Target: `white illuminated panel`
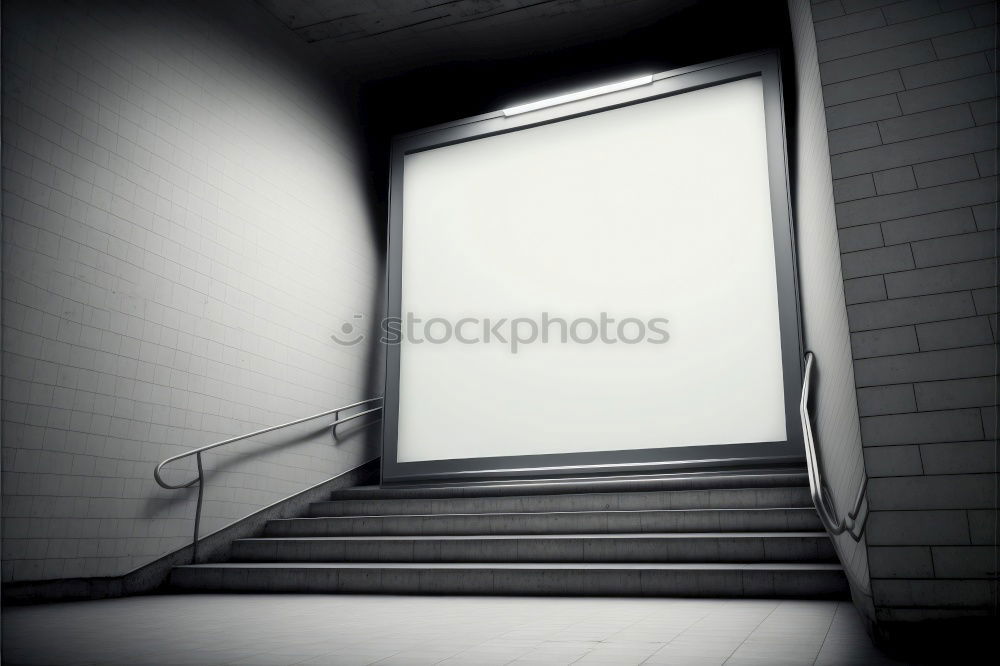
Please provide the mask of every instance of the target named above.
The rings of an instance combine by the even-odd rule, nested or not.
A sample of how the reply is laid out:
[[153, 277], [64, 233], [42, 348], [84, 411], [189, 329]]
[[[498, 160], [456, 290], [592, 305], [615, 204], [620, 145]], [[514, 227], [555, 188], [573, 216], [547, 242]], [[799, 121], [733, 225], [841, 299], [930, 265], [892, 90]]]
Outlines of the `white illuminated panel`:
[[[752, 78], [581, 117], [407, 155], [404, 162], [402, 259], [402, 311], [421, 319], [526, 318], [541, 323], [542, 313], [569, 321], [579, 318], [666, 318], [666, 344], [559, 343], [555, 324], [549, 343], [522, 344], [513, 354], [509, 343], [404, 342], [400, 356], [398, 462], [779, 441], [786, 440], [775, 269], [761, 80]], [[482, 325], [464, 324], [464, 338], [483, 338]], [[415, 331], [440, 339], [446, 331], [441, 323]], [[586, 337], [590, 329], [580, 324], [577, 337]], [[638, 326], [630, 323], [624, 334], [634, 336]]]

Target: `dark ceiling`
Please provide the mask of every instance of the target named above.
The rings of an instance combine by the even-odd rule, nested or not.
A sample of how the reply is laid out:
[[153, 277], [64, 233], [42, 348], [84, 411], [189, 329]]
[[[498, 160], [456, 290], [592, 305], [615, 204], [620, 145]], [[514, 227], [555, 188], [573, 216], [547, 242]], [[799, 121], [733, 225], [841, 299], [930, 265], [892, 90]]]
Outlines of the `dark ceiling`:
[[487, 112], [552, 95], [763, 49], [778, 49], [788, 70], [792, 63], [786, 0], [256, 0], [307, 44], [307, 49], [342, 81], [353, 82], [357, 114], [365, 132], [373, 200], [383, 207], [387, 195], [389, 142], [394, 134]]
[[332, 67], [366, 80], [399, 74], [401, 70], [435, 65], [458, 57], [484, 59], [502, 58], [558, 44], [565, 47], [624, 34], [659, 20], [686, 6], [695, 4], [697, 0], [256, 0], [266, 9], [310, 46], [310, 50]]

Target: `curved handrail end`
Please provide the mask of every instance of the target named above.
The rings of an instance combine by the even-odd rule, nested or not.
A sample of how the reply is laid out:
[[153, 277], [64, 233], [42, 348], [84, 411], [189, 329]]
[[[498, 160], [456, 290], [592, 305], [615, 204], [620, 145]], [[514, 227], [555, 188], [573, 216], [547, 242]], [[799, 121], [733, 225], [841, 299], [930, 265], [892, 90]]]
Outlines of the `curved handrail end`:
[[804, 356], [805, 364], [800, 403], [800, 417], [802, 425], [805, 453], [811, 497], [824, 527], [831, 535], [835, 536], [846, 532], [855, 542], [859, 542], [864, 532], [869, 512], [866, 511], [860, 523], [856, 522], [867, 497], [867, 477], [864, 477], [857, 494], [854, 505], [844, 518], [839, 518], [827, 488], [823, 481], [808, 407], [811, 385], [811, 378], [814, 361], [814, 353], [808, 350]]

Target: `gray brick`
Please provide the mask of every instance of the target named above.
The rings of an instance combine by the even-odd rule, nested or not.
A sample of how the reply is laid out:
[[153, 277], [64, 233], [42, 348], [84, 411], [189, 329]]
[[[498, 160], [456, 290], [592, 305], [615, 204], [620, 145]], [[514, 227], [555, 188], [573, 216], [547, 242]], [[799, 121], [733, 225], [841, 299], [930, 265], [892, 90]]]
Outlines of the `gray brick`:
[[942, 10], [946, 12], [951, 10], [969, 7], [981, 4], [984, 2], [988, 2], [991, 0], [938, 0]]
[[997, 522], [1000, 516], [995, 508], [985, 510], [971, 510], [967, 512], [967, 516], [971, 538], [972, 545], [996, 545], [997, 537]]
[[898, 446], [864, 447], [863, 452], [866, 472], [869, 479], [874, 478], [919, 475], [923, 473], [919, 448], [915, 446], [898, 445]]
[[834, 106], [826, 109], [827, 125], [829, 131], [858, 124], [886, 119], [900, 116], [902, 112], [896, 95], [892, 94], [866, 100]]
[[975, 610], [992, 607], [994, 596], [995, 585], [994, 581], [978, 580], [964, 580], [936, 579], [934, 580], [876, 580], [872, 582], [872, 590], [874, 598], [879, 599], [880, 613], [885, 613], [889, 609], [894, 607], [908, 610], [921, 609], [918, 617], [926, 616], [926, 609], [936, 608], [944, 608], [954, 611], [966, 609], [966, 613]]
[[975, 153], [974, 158], [978, 174], [983, 177], [996, 176], [1000, 170], [998, 167], [997, 150], [992, 150]]
[[[871, 416], [912, 412], [917, 410], [913, 387], [909, 384], [859, 388], [857, 391], [859, 414], [863, 416]], [[874, 449], [866, 449], [866, 454]], [[898, 447], [889, 447], [894, 449]]]
[[916, 189], [917, 185], [912, 167], [906, 166], [878, 172], [874, 174], [874, 179], [876, 190], [878, 195], [891, 194]]
[[935, 546], [931, 548], [935, 574], [939, 578], [970, 579], [978, 578], [995, 580], [998, 574], [997, 555], [997, 550], [995, 546]]
[[933, 85], [982, 74], [989, 74], [989, 65], [983, 53], [975, 53], [944, 60], [917, 65], [905, 68], [900, 71], [905, 87], [910, 89]]
[[998, 226], [998, 212], [997, 203], [993, 202], [973, 207], [973, 212], [977, 228], [983, 230], [996, 229]]
[[975, 312], [982, 315], [996, 313], [998, 309], [998, 295], [996, 286], [991, 288], [979, 289], [972, 291], [972, 297], [974, 302]]
[[868, 99], [905, 90], [898, 71], [889, 71], [839, 83], [823, 86], [823, 97], [826, 106], [834, 106], [864, 99]]
[[824, 84], [830, 84], [882, 72], [936, 60], [936, 55], [929, 40], [915, 43], [907, 44], [857, 56], [835, 60], [820, 64], [821, 79]]
[[845, 229], [839, 231], [839, 239], [841, 252], [850, 252], [883, 246], [882, 234], [878, 225], [864, 225]]
[[901, 1], [899, 0], [842, 0], [845, 12], [850, 13], [867, 10], [892, 4]]
[[917, 182], [919, 187], [929, 187], [979, 178], [980, 174], [973, 155], [966, 155], [916, 165], [913, 167]]
[[[873, 479], [869, 481], [869, 504], [874, 511], [928, 509], [934, 510], [951, 509], [969, 509], [988, 508], [996, 506], [996, 477], [989, 474], [969, 474], [964, 475], [920, 476]], [[900, 418], [911, 418], [917, 415], [908, 415]]]
[[[983, 231], [972, 233], [920, 241], [912, 243], [913, 255], [917, 266], [922, 267], [947, 264], [965, 261], [973, 261], [985, 258], [991, 258], [996, 256], [996, 234], [992, 231]], [[988, 283], [976, 287], [990, 286]]]
[[867, 534], [868, 546], [921, 545], [966, 545], [970, 543], [968, 519], [965, 511], [873, 511], [869, 519]]
[[834, 201], [838, 203], [871, 196], [875, 194], [875, 188], [871, 174], [863, 174], [863, 175], [846, 178], [833, 181], [834, 195]]
[[886, 275], [885, 280], [888, 298], [896, 298], [943, 293], [994, 285], [996, 272], [994, 261], [979, 261], [926, 268]]
[[880, 121], [878, 124], [884, 143], [888, 144], [972, 127], [977, 124], [969, 105], [962, 104]]
[[851, 334], [851, 341], [853, 358], [857, 359], [915, 352], [919, 349], [915, 332], [912, 326], [891, 328], [861, 332]]
[[932, 475], [941, 474], [993, 473], [997, 471], [996, 457], [997, 445], [995, 441], [968, 442], [920, 445], [920, 455], [925, 472]]
[[828, 132], [828, 137], [831, 155], [873, 146], [881, 145], [878, 129], [875, 124], [865, 124]]
[[977, 125], [984, 125], [994, 123], [998, 121], [997, 104], [997, 99], [995, 98], [981, 100], [973, 102], [969, 105]]
[[817, 45], [820, 62], [824, 62], [865, 53], [948, 34], [973, 28], [972, 20], [967, 11], [956, 11], [881, 28], [877, 28], [821, 41]]
[[954, 293], [895, 299], [887, 301], [868, 304], [860, 304], [848, 307], [848, 314], [851, 331], [854, 332], [895, 327], [969, 316], [976, 314], [972, 296], [967, 292]]
[[990, 371], [996, 363], [997, 353], [993, 345], [980, 346], [922, 352], [893, 356], [855, 360], [854, 366], [856, 386], [860, 387], [978, 377]]
[[898, 245], [843, 254], [841, 258], [843, 275], [845, 279], [868, 276], [909, 269], [914, 267], [913, 259], [908, 245]]
[[988, 439], [997, 440], [998, 436], [998, 415], [998, 406], [980, 408], [980, 412], [984, 431], [984, 438]]
[[830, 1], [821, 2], [813, 4], [811, 8], [813, 21], [816, 22], [843, 15], [844, 11], [839, 0], [828, 0]]
[[945, 134], [924, 137], [855, 151], [830, 157], [834, 179], [877, 171], [972, 153], [993, 148], [996, 144], [996, 126], [984, 126], [958, 130]]
[[921, 324], [916, 326], [916, 333], [920, 349], [926, 351], [983, 345], [988, 345], [993, 341], [989, 324], [985, 317], [971, 317], [967, 318]]
[[908, 444], [917, 444], [959, 441], [973, 441], [983, 439], [983, 430], [979, 411], [973, 409], [944, 412], [934, 412], [864, 417], [861, 420], [863, 442], [865, 446], [878, 446]]
[[[976, 407], [986, 407], [996, 404], [997, 395], [996, 390], [996, 376], [992, 375], [988, 377], [978, 377], [966, 379], [922, 383], [916, 384], [914, 388], [920, 411], [927, 411]], [[992, 365], [980, 368], [980, 373], [995, 373], [996, 368]]]
[[[952, 210], [889, 221], [881, 223], [882, 233], [887, 245], [895, 244], [970, 232], [977, 230], [971, 208], [959, 208]], [[856, 228], [865, 228], [869, 225]]]
[[997, 20], [997, 9], [995, 1], [991, 2], [987, 0], [985, 2], [972, 6], [969, 10], [974, 22], [976, 26], [988, 26], [996, 24]]
[[915, 113], [962, 103], [992, 98], [996, 95], [996, 85], [995, 76], [991, 73], [928, 86], [898, 93], [899, 102], [904, 114]]
[[881, 546], [877, 547], [869, 546], [868, 551], [870, 576], [874, 579], [895, 578], [913, 579], [918, 578], [934, 578], [934, 571], [929, 546]]
[[875, 276], [844, 280], [845, 300], [848, 305], [858, 303], [870, 302], [879, 300], [883, 300], [887, 297], [884, 282], [881, 275]]
[[855, 13], [825, 20], [817, 20], [814, 16], [814, 25], [817, 41], [884, 26], [886, 22], [880, 10], [876, 9], [868, 11]]
[[996, 199], [996, 180], [991, 178], [987, 178], [898, 193], [843, 203], [836, 205], [838, 227], [847, 227], [910, 217], [992, 202]]
[[925, 17], [940, 13], [940, 9], [937, 0], [908, 0], [885, 6], [882, 11], [888, 23], [897, 23]]
[[937, 37], [932, 40], [934, 47], [940, 58], [949, 58], [975, 52], [988, 51], [995, 48], [995, 31], [989, 27], [981, 27], [970, 30]]

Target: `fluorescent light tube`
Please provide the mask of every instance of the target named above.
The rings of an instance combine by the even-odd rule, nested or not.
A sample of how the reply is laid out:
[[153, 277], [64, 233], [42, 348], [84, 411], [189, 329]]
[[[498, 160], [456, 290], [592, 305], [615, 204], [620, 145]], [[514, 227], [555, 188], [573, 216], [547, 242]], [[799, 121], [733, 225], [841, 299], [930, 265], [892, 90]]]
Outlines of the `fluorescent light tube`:
[[507, 117], [579, 100], [649, 84], [654, 80], [652, 74], [641, 77], [602, 86], [586, 90], [571, 93], [501, 110], [503, 114]]

